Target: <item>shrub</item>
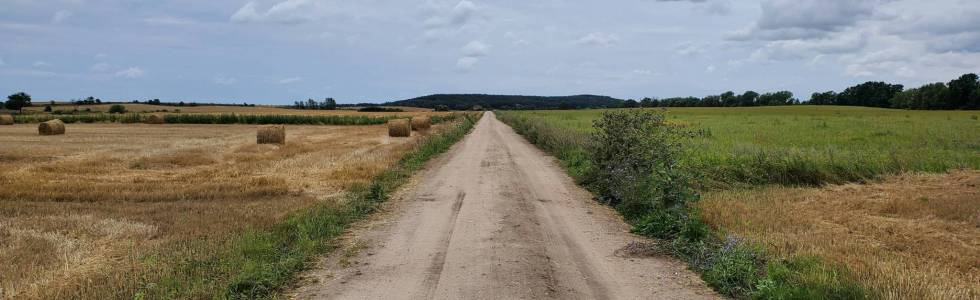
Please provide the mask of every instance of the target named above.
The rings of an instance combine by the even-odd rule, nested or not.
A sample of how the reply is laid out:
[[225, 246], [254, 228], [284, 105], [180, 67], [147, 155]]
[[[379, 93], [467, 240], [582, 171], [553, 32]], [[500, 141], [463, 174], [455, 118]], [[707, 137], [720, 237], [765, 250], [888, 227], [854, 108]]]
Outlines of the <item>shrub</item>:
[[[590, 181], [593, 187], [604, 201], [616, 206], [628, 219], [637, 219], [650, 212], [682, 214], [686, 203], [696, 197], [687, 183], [687, 176], [678, 163], [683, 150], [682, 138], [686, 135], [678, 127], [667, 125], [664, 111], [644, 110], [617, 110], [604, 113], [594, 124], [595, 129], [588, 148], [593, 166]], [[665, 216], [655, 216], [652, 218], [664, 220]]]
[[115, 104], [109, 107], [108, 113], [118, 114], [125, 113], [126, 111], [126, 107], [120, 104]]

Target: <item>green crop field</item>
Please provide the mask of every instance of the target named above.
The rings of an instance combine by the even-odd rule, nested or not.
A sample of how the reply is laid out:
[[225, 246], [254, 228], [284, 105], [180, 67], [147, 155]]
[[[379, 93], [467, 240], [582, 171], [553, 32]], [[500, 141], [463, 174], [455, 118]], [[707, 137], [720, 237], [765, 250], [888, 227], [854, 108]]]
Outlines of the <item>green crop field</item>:
[[[705, 176], [707, 185], [756, 184], [774, 183], [792, 185], [812, 185], [858, 181], [876, 178], [883, 174], [893, 174], [905, 171], [944, 171], [961, 168], [980, 169], [980, 122], [977, 111], [914, 111], [858, 107], [818, 106], [782, 106], [778, 107], [717, 108], [671, 108], [667, 110], [668, 122], [687, 127], [698, 133], [686, 162]], [[503, 113], [504, 118], [533, 118], [561, 128], [569, 128], [584, 134], [592, 130], [592, 122], [607, 110], [570, 110], [566, 111], [516, 111]]]

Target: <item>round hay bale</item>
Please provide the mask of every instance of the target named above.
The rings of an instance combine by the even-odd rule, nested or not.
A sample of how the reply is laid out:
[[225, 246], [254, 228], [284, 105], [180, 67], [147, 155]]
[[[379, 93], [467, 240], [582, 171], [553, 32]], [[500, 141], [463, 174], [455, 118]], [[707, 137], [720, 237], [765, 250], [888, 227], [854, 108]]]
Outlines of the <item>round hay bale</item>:
[[412, 130], [417, 131], [425, 131], [430, 129], [431, 125], [431, 120], [429, 117], [425, 116], [422, 116], [418, 117], [413, 117], [411, 120], [411, 124]]
[[50, 121], [39, 123], [38, 130], [40, 135], [61, 135], [65, 133], [65, 124], [59, 119], [50, 120]]
[[13, 125], [14, 123], [14, 119], [12, 115], [2, 114], [4, 115], [0, 115], [0, 125]]
[[387, 122], [388, 128], [388, 133], [390, 137], [411, 137], [411, 125], [409, 119], [392, 119]]
[[148, 124], [164, 124], [165, 122], [164, 117], [160, 115], [155, 114], [151, 114], [145, 119], [145, 123]]
[[284, 125], [263, 125], [265, 126], [260, 126], [257, 132], [257, 144], [285, 144], [286, 134]]

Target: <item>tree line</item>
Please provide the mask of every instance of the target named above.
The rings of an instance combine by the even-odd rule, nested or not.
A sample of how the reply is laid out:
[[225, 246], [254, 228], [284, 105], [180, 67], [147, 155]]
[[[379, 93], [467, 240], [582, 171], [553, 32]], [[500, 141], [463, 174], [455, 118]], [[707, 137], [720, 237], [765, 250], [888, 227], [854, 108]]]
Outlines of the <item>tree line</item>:
[[841, 93], [830, 91], [813, 94], [809, 103], [817, 105], [839, 105], [862, 106], [909, 109], [980, 109], [980, 81], [976, 74], [970, 73], [961, 76], [947, 83], [939, 82], [927, 84], [920, 87], [904, 90], [903, 85], [871, 81], [847, 88]]
[[735, 94], [732, 90], [718, 95], [710, 95], [702, 98], [694, 97], [677, 97], [660, 99], [647, 97], [639, 101], [630, 99], [623, 102], [622, 107], [630, 108], [633, 107], [739, 107], [762, 106], [789, 105], [800, 104], [800, 101], [794, 97], [793, 93], [788, 91], [782, 91], [760, 94], [754, 91], [747, 91], [741, 94]]
[[403, 106], [429, 108], [440, 110], [480, 110], [489, 109], [512, 110], [559, 109], [613, 108], [622, 106], [623, 100], [605, 96], [589, 95], [559, 96], [498, 95], [479, 94], [435, 94], [410, 99], [384, 103], [385, 106]]
[[325, 98], [324, 100], [319, 102], [313, 99], [309, 99], [305, 101], [295, 101], [292, 108], [298, 109], [321, 110], [333, 110], [337, 109], [338, 105], [334, 98]]

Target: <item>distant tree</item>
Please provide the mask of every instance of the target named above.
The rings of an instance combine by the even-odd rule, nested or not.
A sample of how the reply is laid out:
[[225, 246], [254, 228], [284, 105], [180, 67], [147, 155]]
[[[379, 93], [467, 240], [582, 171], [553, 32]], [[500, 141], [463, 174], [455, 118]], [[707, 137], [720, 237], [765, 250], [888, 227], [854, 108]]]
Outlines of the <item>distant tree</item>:
[[977, 91], [980, 89], [980, 82], [978, 82], [978, 75], [971, 73], [969, 74], [965, 74], [957, 79], [950, 81], [948, 85], [950, 102], [946, 108], [955, 109], [968, 108], [972, 107], [975, 108], [980, 96]]
[[837, 93], [833, 91], [829, 91], [821, 93], [817, 92], [812, 94], [810, 99], [808, 102], [809, 104], [820, 105], [831, 105], [836, 104], [837, 100]]
[[714, 107], [719, 107], [722, 105], [721, 96], [719, 95], [715, 95], [711, 96], [707, 96], [701, 99], [700, 103], [701, 104], [697, 106]]
[[95, 99], [95, 103], [97, 104], [101, 104], [102, 100], [101, 102], [101, 99]]
[[721, 105], [723, 106], [730, 107], [737, 106], [738, 104], [738, 97], [736, 97], [735, 93], [731, 91], [727, 91], [727, 92], [721, 94], [720, 97]]
[[760, 95], [756, 92], [752, 91], [746, 91], [746, 92], [739, 96], [738, 97], [738, 106], [755, 106], [756, 104], [757, 99]]
[[27, 107], [31, 106], [31, 96], [23, 92], [19, 92], [8, 96], [7, 100], [5, 103], [5, 107], [8, 109], [21, 111], [23, 107]]
[[335, 110], [337, 107], [337, 103], [335, 99], [333, 98], [326, 98], [323, 103], [321, 109], [331, 110]]
[[185, 103], [183, 101], [179, 101], [181, 102], [178, 102], [177, 106], [185, 106]]
[[654, 107], [653, 99], [648, 97], [644, 97], [646, 98], [641, 99], [640, 103], [640, 107]]
[[759, 96], [757, 101], [757, 105], [764, 106], [788, 105], [793, 103], [793, 93], [788, 91], [780, 91], [778, 92], [770, 93], [766, 93]]
[[883, 82], [867, 82], [854, 86], [850, 87], [838, 95], [837, 100], [838, 105], [868, 106], [873, 107], [891, 107], [891, 99], [898, 93], [902, 91], [904, 87], [899, 84], [890, 84]]
[[52, 112], [52, 106], [50, 105], [45, 105], [44, 109], [42, 110], [45, 112]]
[[115, 104], [111, 106], [110, 107], [108, 111], [110, 113], [120, 114], [126, 112], [126, 107], [120, 104]]
[[632, 99], [628, 99], [622, 103], [622, 107], [625, 108], [634, 108], [639, 107], [639, 102], [636, 102], [638, 101]]
[[450, 110], [448, 106], [447, 105], [443, 105], [439, 104], [441, 105], [436, 105], [434, 108], [435, 111], [443, 112], [444, 111], [448, 111]]

